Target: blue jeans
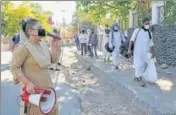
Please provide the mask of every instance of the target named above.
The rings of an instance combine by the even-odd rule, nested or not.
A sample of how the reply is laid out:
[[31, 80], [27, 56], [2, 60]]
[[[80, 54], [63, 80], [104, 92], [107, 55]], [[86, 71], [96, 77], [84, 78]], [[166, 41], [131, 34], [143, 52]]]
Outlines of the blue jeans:
[[[95, 56], [97, 57], [96, 45], [93, 44], [91, 44], [90, 49], [91, 52], [90, 52], [90, 55], [92, 57], [94, 56], [94, 53], [95, 53]], [[93, 52], [94, 52], [94, 53]]]

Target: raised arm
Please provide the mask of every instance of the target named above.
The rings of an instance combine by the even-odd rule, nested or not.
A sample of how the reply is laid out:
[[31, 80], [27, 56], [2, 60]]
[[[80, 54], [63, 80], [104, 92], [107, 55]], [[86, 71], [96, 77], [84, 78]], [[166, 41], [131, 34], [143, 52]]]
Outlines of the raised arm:
[[57, 63], [60, 52], [61, 44], [60, 40], [58, 40], [53, 38], [51, 42], [51, 63]]

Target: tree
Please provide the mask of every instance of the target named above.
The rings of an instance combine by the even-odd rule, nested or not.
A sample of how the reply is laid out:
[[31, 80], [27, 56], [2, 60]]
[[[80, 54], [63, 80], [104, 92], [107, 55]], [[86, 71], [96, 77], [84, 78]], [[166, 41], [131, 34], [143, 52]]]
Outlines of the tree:
[[20, 20], [21, 20], [27, 16], [31, 15], [30, 14], [30, 10], [29, 7], [25, 6], [27, 5], [25, 3], [24, 6], [21, 5], [16, 8], [15, 8], [13, 3], [4, 1], [2, 3], [3, 20], [4, 21], [3, 24], [4, 24], [3, 26], [2, 33], [6, 34], [5, 35], [10, 37], [13, 36], [14, 33], [18, 30], [19, 30], [19, 26], [20, 28], [19, 24]]
[[[81, 12], [86, 14], [88, 20], [97, 25], [108, 24], [109, 24], [115, 21], [120, 20], [126, 23], [123, 24], [127, 27], [128, 20], [129, 10], [135, 7], [138, 3], [137, 1], [113, 1], [105, 0], [101, 0], [99, 1], [78, 1], [77, 4], [77, 12]], [[109, 16], [107, 19], [106, 16], [109, 15]]]
[[2, 32], [5, 36], [10, 37], [12, 37], [16, 31], [18, 31], [20, 28], [19, 22], [23, 19], [28, 16], [38, 19], [47, 31], [51, 31], [51, 29], [49, 25], [46, 22], [48, 15], [52, 14], [52, 12], [44, 12], [39, 4], [35, 4], [28, 2], [22, 2], [22, 4], [18, 6], [15, 7], [13, 3], [9, 1], [2, 1], [2, 22], [1, 22], [3, 26], [2, 27]]
[[164, 6], [165, 10], [165, 13], [164, 20], [165, 18], [164, 23], [167, 24], [176, 24], [176, 1], [166, 1], [165, 8]]

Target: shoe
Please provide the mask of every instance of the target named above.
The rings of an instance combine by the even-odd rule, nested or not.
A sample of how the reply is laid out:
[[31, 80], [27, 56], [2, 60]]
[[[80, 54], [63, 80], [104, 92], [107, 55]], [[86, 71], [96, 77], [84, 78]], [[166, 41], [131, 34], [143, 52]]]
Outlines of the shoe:
[[49, 68], [49, 70], [54, 70], [54, 68]]
[[109, 60], [108, 58], [107, 62], [111, 62], [110, 58]]
[[62, 71], [58, 69], [58, 68], [56, 69], [54, 70], [56, 71]]
[[139, 78], [135, 77], [134, 78], [133, 80], [136, 82], [139, 82], [140, 81]]
[[135, 76], [134, 80], [139, 83], [140, 86], [142, 87], [146, 87], [146, 85], [143, 79], [141, 78], [143, 77], [136, 78]]
[[146, 85], [143, 79], [141, 78], [143, 77], [140, 77], [141, 85], [141, 87], [146, 87]]

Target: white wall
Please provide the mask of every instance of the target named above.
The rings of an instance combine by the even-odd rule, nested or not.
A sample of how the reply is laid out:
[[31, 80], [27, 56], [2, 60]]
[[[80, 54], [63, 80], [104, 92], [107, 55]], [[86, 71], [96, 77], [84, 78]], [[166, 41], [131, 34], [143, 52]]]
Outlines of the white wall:
[[164, 6], [164, 1], [152, 1], [152, 24], [157, 24], [158, 22], [158, 12], [157, 7]]
[[[158, 12], [157, 7], [164, 6], [164, 1], [152, 1], [152, 24], [157, 24], [158, 22]], [[133, 13], [134, 13], [138, 12], [134, 10], [130, 10], [129, 13], [129, 28], [133, 28]]]

